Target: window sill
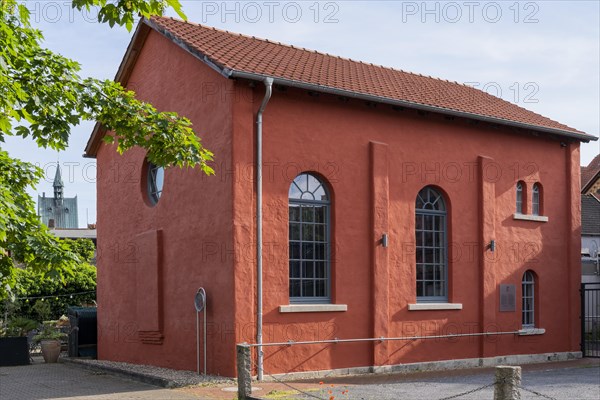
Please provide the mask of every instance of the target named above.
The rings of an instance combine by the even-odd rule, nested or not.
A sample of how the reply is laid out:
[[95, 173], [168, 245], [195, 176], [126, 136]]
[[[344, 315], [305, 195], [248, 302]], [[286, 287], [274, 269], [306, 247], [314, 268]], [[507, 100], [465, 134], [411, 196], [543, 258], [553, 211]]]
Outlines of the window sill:
[[543, 216], [524, 214], [516, 213], [513, 215], [513, 219], [516, 220], [532, 221], [539, 222], [548, 222], [549, 220], [547, 216]]
[[463, 307], [462, 303], [419, 303], [415, 304], [408, 304], [408, 311], [433, 310], [462, 310]]
[[346, 304], [294, 304], [290, 305], [279, 305], [279, 312], [282, 313], [311, 312], [345, 312], [348, 308]]
[[540, 335], [545, 334], [545, 329], [543, 328], [526, 328], [519, 330], [518, 336]]

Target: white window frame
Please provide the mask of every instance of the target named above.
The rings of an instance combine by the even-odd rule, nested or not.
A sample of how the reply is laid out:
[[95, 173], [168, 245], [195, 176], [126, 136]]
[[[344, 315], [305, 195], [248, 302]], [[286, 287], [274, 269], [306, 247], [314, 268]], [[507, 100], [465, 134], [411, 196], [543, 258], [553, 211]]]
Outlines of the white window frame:
[[522, 280], [522, 305], [521, 309], [522, 315], [522, 326], [524, 329], [533, 328], [535, 327], [535, 275], [531, 270], [527, 270], [523, 275]]

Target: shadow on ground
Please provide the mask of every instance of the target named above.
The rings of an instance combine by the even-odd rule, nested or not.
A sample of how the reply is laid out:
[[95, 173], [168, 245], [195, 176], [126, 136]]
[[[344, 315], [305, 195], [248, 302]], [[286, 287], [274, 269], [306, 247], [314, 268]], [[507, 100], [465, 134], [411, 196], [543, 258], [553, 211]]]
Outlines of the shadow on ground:
[[177, 390], [162, 389], [154, 386], [117, 377], [104, 373], [91, 371], [61, 363], [55, 364], [36, 363], [31, 365], [0, 368], [0, 400], [23, 400], [64, 399], [75, 400], [79, 399], [118, 400], [140, 399], [159, 400], [170, 399], [177, 400], [198, 399], [198, 395], [187, 394]]

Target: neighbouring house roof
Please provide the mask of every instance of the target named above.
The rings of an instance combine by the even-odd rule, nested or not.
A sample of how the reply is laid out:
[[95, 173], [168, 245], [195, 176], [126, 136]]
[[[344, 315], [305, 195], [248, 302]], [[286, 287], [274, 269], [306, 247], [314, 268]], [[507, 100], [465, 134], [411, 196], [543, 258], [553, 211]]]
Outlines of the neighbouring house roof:
[[50, 229], [51, 233], [60, 238], [66, 238], [75, 239], [86, 238], [95, 241], [97, 237], [97, 233], [96, 229], [88, 229], [84, 228], [72, 229], [57, 228], [55, 229]]
[[586, 166], [581, 168], [581, 185], [582, 193], [587, 191], [588, 187], [592, 185], [597, 179], [600, 179], [600, 153]]
[[[226, 77], [259, 80], [269, 77], [277, 84], [374, 101], [458, 116], [552, 134], [588, 142], [597, 138], [469, 86], [462, 84], [343, 58], [306, 49], [208, 27], [167, 17], [156, 17], [149, 20], [144, 20], [139, 24], [116, 77], [117, 81], [125, 84], [145, 39], [150, 29], [157, 31]], [[86, 147], [86, 156], [94, 156], [103, 133], [101, 127], [97, 125]]]
[[586, 195], [581, 195], [581, 215], [582, 235], [600, 235], [600, 200], [592, 194]]

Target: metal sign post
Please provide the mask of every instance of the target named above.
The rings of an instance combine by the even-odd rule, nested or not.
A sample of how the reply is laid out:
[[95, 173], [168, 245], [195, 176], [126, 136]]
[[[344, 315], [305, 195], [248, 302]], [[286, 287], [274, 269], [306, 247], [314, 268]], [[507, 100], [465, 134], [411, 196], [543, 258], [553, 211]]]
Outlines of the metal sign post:
[[207, 363], [206, 347], [207, 347], [206, 339], [207, 335], [206, 330], [206, 293], [205, 289], [201, 287], [197, 292], [194, 299], [194, 304], [196, 311], [196, 318], [197, 336], [196, 340], [197, 348], [197, 370], [198, 376], [200, 373], [200, 361], [199, 328], [200, 323], [199, 320], [199, 313], [203, 311], [203, 345], [204, 365], [203, 374], [206, 375]]

